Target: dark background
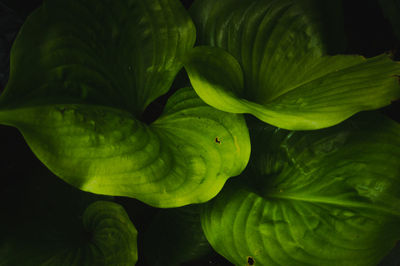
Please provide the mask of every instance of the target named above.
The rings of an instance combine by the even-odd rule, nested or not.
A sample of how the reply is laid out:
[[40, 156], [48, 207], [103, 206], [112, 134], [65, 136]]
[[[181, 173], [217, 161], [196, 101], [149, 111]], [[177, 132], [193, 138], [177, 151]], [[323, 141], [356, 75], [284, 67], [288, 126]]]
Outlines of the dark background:
[[[389, 20], [386, 19], [377, 0], [343, 0], [344, 29], [347, 40], [347, 46], [343, 53], [352, 54], [359, 54], [369, 57], [384, 53], [392, 53], [395, 60], [400, 60], [400, 43], [395, 34]], [[33, 169], [39, 167], [43, 167], [41, 163], [33, 154], [25, 142], [19, 131], [14, 128], [0, 125], [0, 175], [1, 181], [0, 191], [2, 192], [6, 190], [8, 186], [22, 182], [29, 176]], [[0, 92], [2, 91], [6, 83], [8, 75], [8, 68], [9, 50], [19, 28], [30, 13], [39, 6], [42, 1], [38, 0], [0, 0]], [[381, 266], [400, 266], [400, 246], [398, 245], [381, 264]], [[398, 100], [390, 106], [383, 108], [382, 111], [393, 119], [400, 121], [400, 104]], [[216, 255], [203, 261], [199, 261], [196, 265], [231, 265], [220, 257]], [[192, 0], [182, 0], [181, 2], [187, 7], [191, 6]], [[154, 214], [151, 212], [143, 217], [151, 217]], [[143, 218], [141, 222], [146, 225], [146, 219]], [[144, 226], [142, 225], [135, 225], [138, 227]], [[123, 198], [120, 203], [124, 203]]]

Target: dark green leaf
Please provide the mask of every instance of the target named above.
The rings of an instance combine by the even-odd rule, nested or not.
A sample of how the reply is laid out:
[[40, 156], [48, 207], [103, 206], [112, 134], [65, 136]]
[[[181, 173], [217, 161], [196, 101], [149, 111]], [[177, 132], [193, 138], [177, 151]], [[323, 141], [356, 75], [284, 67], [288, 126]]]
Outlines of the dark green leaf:
[[27, 19], [18, 35], [17, 39], [12, 48], [10, 81], [5, 92], [1, 98], [2, 105], [13, 106], [29, 105], [35, 103], [73, 102], [82, 101], [116, 107], [130, 111], [136, 115], [140, 115], [148, 104], [161, 95], [167, 92], [175, 76], [181, 68], [181, 60], [186, 51], [193, 46], [195, 35], [194, 25], [178, 0], [114, 1], [104, 1], [100, 4], [95, 0], [47, 1]]
[[245, 265], [250, 256], [258, 265], [376, 265], [393, 247], [400, 238], [399, 224], [400, 220], [400, 168], [398, 162], [400, 155], [400, 125], [381, 116], [370, 115], [370, 117], [357, 117], [337, 126], [320, 131], [302, 132], [293, 132], [265, 127], [252, 132], [252, 141], [255, 143], [250, 167], [240, 179], [222, 191], [214, 200], [209, 203], [202, 214], [202, 225], [207, 238], [215, 250], [237, 265]]
[[17, 184], [10, 188], [7, 193], [3, 194], [1, 208], [2, 212], [0, 246], [0, 265], [8, 266], [49, 265], [59, 266], [82, 265], [135, 265], [137, 258], [137, 249], [136, 245], [137, 232], [121, 205], [108, 201], [104, 201], [98, 196], [80, 191], [43, 172], [35, 174], [22, 185]]

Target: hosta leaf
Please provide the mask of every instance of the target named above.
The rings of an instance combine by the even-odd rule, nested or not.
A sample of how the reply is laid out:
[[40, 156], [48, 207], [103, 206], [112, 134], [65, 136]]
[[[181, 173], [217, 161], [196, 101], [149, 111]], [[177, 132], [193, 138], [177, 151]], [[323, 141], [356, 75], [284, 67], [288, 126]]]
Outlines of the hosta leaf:
[[221, 110], [236, 113], [250, 113], [263, 121], [282, 128], [298, 130], [303, 129], [317, 129], [334, 125], [360, 111], [379, 108], [389, 104], [400, 96], [400, 89], [396, 75], [400, 75], [400, 64], [392, 61], [385, 55], [367, 59], [360, 56], [348, 55], [327, 56], [326, 50], [317, 8], [312, 8], [314, 1], [292, 1], [262, 0], [250, 1], [228, 0], [215, 1], [209, 0], [197, 0], [192, 7], [191, 12], [198, 30], [198, 44], [213, 46], [194, 48], [185, 64], [194, 89], [205, 102]]
[[245, 265], [249, 259], [259, 265], [376, 265], [400, 238], [400, 231], [398, 225], [400, 221], [400, 171], [398, 160], [400, 153], [400, 125], [381, 116], [357, 117], [337, 126], [319, 131], [293, 132], [268, 128], [252, 132], [252, 141], [255, 143], [250, 167], [243, 175], [242, 179], [231, 183], [213, 200], [207, 204], [202, 215], [202, 225], [207, 238], [215, 250], [237, 265]]
[[17, 126], [36, 155], [55, 173], [69, 183], [83, 190], [103, 194], [135, 197], [153, 206], [169, 207], [184, 205], [189, 203], [206, 201], [218, 193], [228, 177], [238, 175], [244, 168], [249, 158], [250, 147], [247, 129], [243, 118], [216, 110], [206, 105], [190, 88], [180, 90], [170, 98], [162, 116], [150, 126], [138, 121], [129, 112], [101, 106], [74, 104], [44, 105], [0, 111], [0, 119], [3, 123]]
[[222, 187], [227, 178], [237, 175], [243, 170], [248, 160], [250, 147], [246, 125], [242, 117], [215, 110], [201, 101], [191, 89], [181, 89], [169, 101], [162, 116], [149, 126], [140, 119], [149, 102], [168, 91], [175, 76], [182, 66], [182, 61], [187, 50], [193, 46], [195, 35], [193, 24], [185, 10], [177, 0], [154, 0], [104, 1], [100, 4], [93, 0], [54, 1], [46, 2], [25, 23], [12, 49], [10, 79], [6, 89], [0, 99], [0, 123], [14, 126], [20, 129], [29, 145], [42, 162], [65, 181], [83, 190], [103, 194], [134, 197], [150, 205], [161, 207], [171, 207], [206, 201], [216, 195]]
[[189, 48], [193, 46], [195, 31], [191, 20], [181, 4], [176, 0], [154, 0], [104, 1], [100, 4], [92, 0], [55, 0], [47, 1], [26, 20], [11, 50], [11, 70], [9, 83], [5, 92], [1, 98], [2, 105], [13, 106], [20, 106], [22, 102], [26, 105], [34, 103], [63, 102], [67, 100], [71, 102], [82, 101], [121, 108], [140, 116], [147, 105], [159, 96], [167, 92], [175, 76], [182, 66], [181, 61], [183, 56]]
[[195, 205], [178, 208], [160, 210], [144, 234], [144, 252], [147, 265], [174, 265], [178, 266], [200, 258], [205, 257], [211, 253], [212, 249], [207, 240], [204, 234], [201, 226], [200, 217], [199, 206]]
[[56, 266], [65, 265], [134, 265], [137, 260], [137, 249], [136, 245], [137, 232], [127, 215], [122, 206], [112, 202], [99, 200], [97, 196], [79, 191], [52, 177], [34, 176], [24, 190], [20, 185], [17, 189], [8, 190], [16, 192], [3, 195], [2, 214], [4, 215], [1, 222], [2, 228], [0, 240], [0, 265], [8, 266], [21, 265], [52, 265]]

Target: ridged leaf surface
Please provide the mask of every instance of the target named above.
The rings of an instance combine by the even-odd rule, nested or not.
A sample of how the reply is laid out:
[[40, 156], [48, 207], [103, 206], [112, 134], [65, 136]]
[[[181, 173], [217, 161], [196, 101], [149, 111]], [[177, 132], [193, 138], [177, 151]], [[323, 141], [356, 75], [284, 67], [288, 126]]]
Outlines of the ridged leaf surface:
[[400, 75], [400, 64], [389, 59], [386, 54], [367, 59], [361, 56], [349, 55], [328, 56], [324, 35], [325, 31], [320, 14], [318, 1], [266, 0], [246, 1], [236, 0], [197, 0], [190, 9], [198, 31], [198, 44], [203, 46], [194, 49], [185, 64], [194, 89], [204, 101], [218, 109], [234, 113], [250, 113], [263, 121], [278, 127], [293, 130], [303, 130], [324, 128], [337, 124], [360, 111], [375, 109], [388, 105], [400, 96], [400, 87], [396, 76]]
[[170, 98], [162, 116], [150, 125], [142, 121], [143, 112], [150, 102], [167, 92], [180, 68], [186, 53], [193, 45], [195, 37], [194, 25], [179, 0], [151, 0], [107, 1], [77, 0], [69, 1], [47, 1], [26, 20], [12, 48], [10, 80], [5, 91], [0, 98], [0, 123], [17, 127], [21, 131], [29, 145], [36, 155], [47, 167], [64, 180], [82, 190], [103, 194], [133, 197], [153, 206], [162, 207], [172, 207], [207, 201], [219, 192], [227, 178], [240, 174], [247, 164], [250, 148], [247, 128], [243, 117], [222, 112], [208, 106], [189, 88], [179, 90]]
[[255, 147], [250, 166], [239, 180], [230, 184], [213, 200], [207, 204], [202, 214], [202, 225], [207, 238], [215, 250], [237, 265], [245, 265], [250, 258], [258, 265], [376, 265], [393, 247], [400, 238], [399, 224], [400, 218], [400, 171], [398, 160], [400, 153], [400, 128], [398, 124], [381, 116], [376, 116], [371, 119], [367, 117], [358, 117], [338, 126], [315, 132], [293, 132], [264, 127], [260, 130], [253, 131], [252, 138]]

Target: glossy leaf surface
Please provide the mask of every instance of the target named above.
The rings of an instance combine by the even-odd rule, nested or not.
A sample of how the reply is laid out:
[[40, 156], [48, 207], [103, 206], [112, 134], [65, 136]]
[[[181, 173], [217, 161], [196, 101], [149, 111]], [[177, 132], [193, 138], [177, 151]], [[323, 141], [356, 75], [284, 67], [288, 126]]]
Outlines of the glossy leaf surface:
[[243, 118], [238, 116], [219, 111], [208, 106], [198, 98], [192, 89], [188, 88], [179, 91], [171, 97], [162, 116], [155, 122], [149, 126], [135, 119], [130, 113], [102, 106], [82, 105], [45, 105], [9, 110], [0, 113], [0, 120], [4, 123], [17, 126], [36, 155], [55, 173], [69, 183], [83, 190], [103, 194], [135, 197], [153, 206], [170, 207], [205, 201], [216, 195], [220, 190], [228, 177], [238, 175], [244, 168], [249, 158], [249, 142], [247, 129]]
[[149, 126], [142, 121], [143, 110], [156, 98], [168, 91], [174, 78], [182, 66], [181, 62], [187, 50], [193, 46], [195, 31], [190, 18], [178, 0], [114, 1], [105, 1], [100, 4], [92, 0], [44, 1], [44, 5], [28, 18], [12, 47], [10, 81], [0, 99], [0, 123], [17, 127], [23, 134], [29, 145], [36, 155], [47, 167], [64, 180], [82, 190], [103, 194], [133, 197], [153, 206], [162, 207], [175, 207], [209, 200], [219, 192], [227, 178], [240, 174], [247, 163], [250, 150], [248, 132], [243, 117], [215, 110], [203, 103], [191, 89], [181, 89], [170, 98], [162, 116]]
[[259, 265], [376, 265], [395, 245], [400, 238], [399, 224], [400, 220], [400, 171], [398, 160], [400, 153], [400, 125], [386, 118], [372, 115], [369, 120], [367, 116], [354, 118], [340, 125], [325, 130], [309, 132], [291, 132], [263, 126], [252, 132], [252, 140], [255, 147], [252, 159], [248, 169], [238, 181], [233, 180], [216, 198], [209, 203], [202, 214], [202, 224], [207, 238], [215, 250], [236, 265], [245, 265], [249, 257]]
[[400, 75], [400, 64], [391, 60], [385, 55], [367, 59], [360, 56], [346, 55], [328, 56], [323, 36], [324, 29], [318, 16], [317, 1], [284, 1], [264, 0], [250, 1], [228, 0], [217, 1], [207, 0], [197, 0], [191, 8], [191, 13], [198, 30], [198, 44], [209, 46], [194, 48], [185, 64], [194, 89], [205, 102], [221, 110], [236, 113], [250, 113], [263, 121], [282, 128], [296, 130], [318, 129], [335, 125], [360, 111], [374, 109], [388, 105], [400, 96], [400, 89], [396, 75]]

